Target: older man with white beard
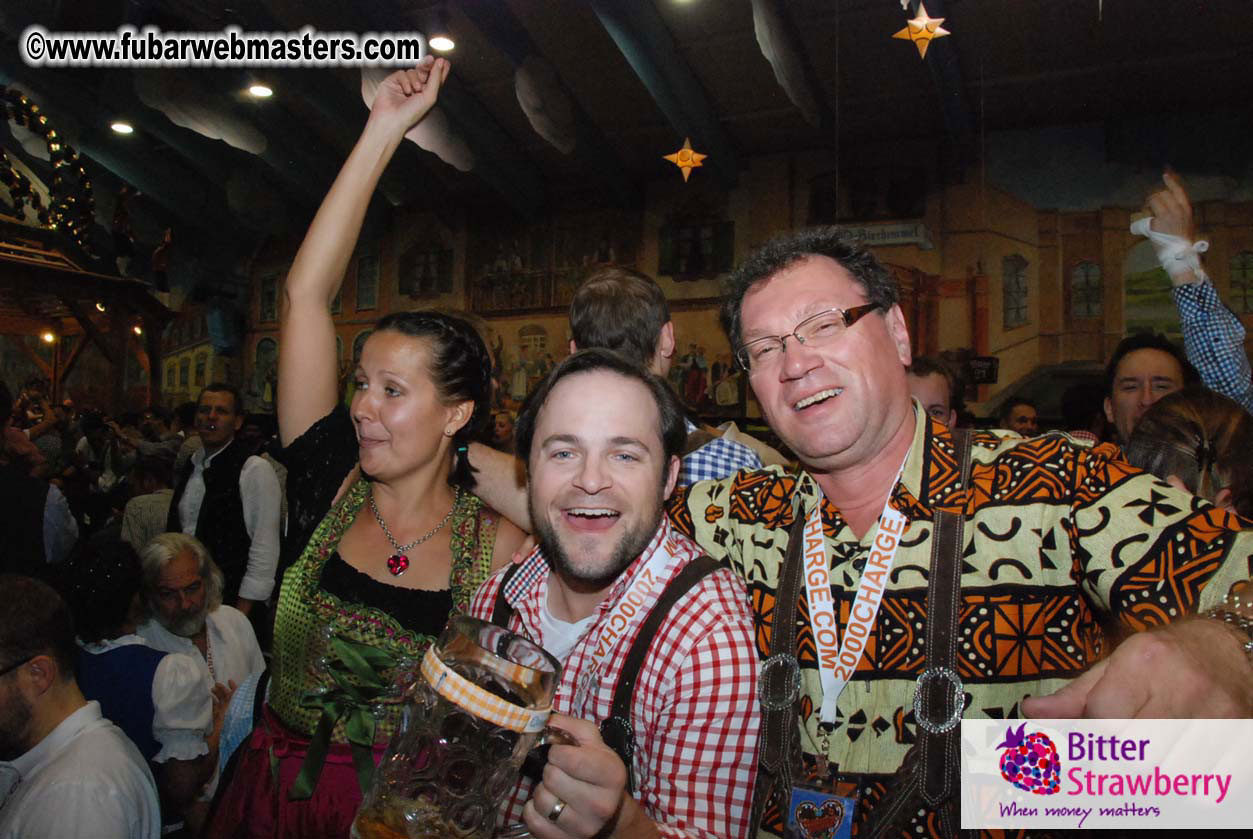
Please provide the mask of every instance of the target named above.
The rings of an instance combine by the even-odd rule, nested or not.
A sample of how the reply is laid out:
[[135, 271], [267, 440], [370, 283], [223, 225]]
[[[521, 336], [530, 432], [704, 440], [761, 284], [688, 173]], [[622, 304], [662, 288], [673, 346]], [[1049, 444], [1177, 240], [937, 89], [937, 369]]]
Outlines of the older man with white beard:
[[194, 537], [180, 533], [165, 533], [156, 537], [145, 546], [140, 554], [143, 576], [143, 599], [150, 618], [136, 630], [151, 647], [162, 651], [188, 654], [204, 665], [205, 676], [211, 688], [218, 683], [232, 689], [266, 666], [251, 623], [241, 611], [222, 603], [223, 580], [221, 572], [202, 543]]

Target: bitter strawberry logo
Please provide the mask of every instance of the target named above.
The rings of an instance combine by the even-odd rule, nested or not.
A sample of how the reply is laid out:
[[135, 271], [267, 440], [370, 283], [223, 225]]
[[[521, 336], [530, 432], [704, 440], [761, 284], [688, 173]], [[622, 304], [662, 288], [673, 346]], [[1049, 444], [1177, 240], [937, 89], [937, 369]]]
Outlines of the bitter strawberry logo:
[[996, 747], [1003, 750], [999, 764], [1002, 777], [1017, 788], [1039, 795], [1053, 795], [1060, 790], [1060, 764], [1057, 747], [1048, 736], [1039, 732], [1025, 733], [1026, 722], [1016, 730], [1008, 726], [1003, 742]]

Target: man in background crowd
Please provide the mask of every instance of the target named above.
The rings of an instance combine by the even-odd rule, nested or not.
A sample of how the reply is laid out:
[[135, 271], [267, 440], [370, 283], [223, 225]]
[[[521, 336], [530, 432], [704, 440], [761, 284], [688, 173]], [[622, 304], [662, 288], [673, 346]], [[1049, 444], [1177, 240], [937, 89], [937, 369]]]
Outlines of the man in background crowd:
[[93, 837], [129, 837], [155, 839], [161, 835], [160, 808], [154, 778], [139, 751], [119, 728], [102, 717], [99, 703], [86, 701], [75, 679], [74, 668], [77, 651], [72, 620], [65, 602], [48, 585], [26, 577], [0, 574], [0, 589], [5, 595], [5, 607], [0, 610], [0, 836], [4, 839], [89, 839]]

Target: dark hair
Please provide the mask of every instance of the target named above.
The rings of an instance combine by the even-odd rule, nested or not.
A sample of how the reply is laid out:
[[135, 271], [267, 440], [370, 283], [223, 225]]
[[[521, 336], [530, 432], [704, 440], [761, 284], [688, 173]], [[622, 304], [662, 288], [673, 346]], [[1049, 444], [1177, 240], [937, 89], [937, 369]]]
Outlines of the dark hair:
[[196, 402], [188, 401], [180, 404], [174, 410], [174, 415], [182, 428], [187, 428], [194, 425], [198, 406]]
[[957, 408], [958, 396], [957, 378], [951, 366], [940, 358], [932, 356], [918, 356], [913, 358], [911, 363], [907, 370], [909, 374], [922, 378], [935, 374], [943, 376], [947, 384], [951, 408]]
[[82, 553], [76, 558], [67, 581], [67, 597], [75, 621], [78, 637], [85, 642], [92, 643], [120, 635], [135, 596], [140, 592], [142, 580], [140, 561], [133, 547], [117, 537], [100, 540], [90, 540]]
[[174, 466], [177, 456], [167, 448], [160, 447], [148, 453], [139, 453], [131, 470], [132, 483], [137, 487], [146, 479], [150, 479], [162, 488], [172, 488], [174, 481]]
[[1200, 385], [1193, 385], [1163, 397], [1151, 406], [1137, 423], [1125, 448], [1126, 461], [1163, 479], [1172, 474], [1178, 476], [1192, 493], [1210, 500], [1224, 487], [1230, 488], [1234, 508], [1242, 516], [1253, 517], [1253, 418], [1237, 403]]
[[166, 407], [158, 405], [153, 405], [146, 410], [156, 419], [166, 425], [171, 423], [173, 416], [172, 412]]
[[1117, 368], [1124, 357], [1134, 351], [1145, 349], [1154, 349], [1168, 354], [1178, 362], [1182, 372], [1184, 385], [1198, 384], [1200, 380], [1199, 374], [1180, 347], [1160, 333], [1150, 332], [1138, 332], [1127, 336], [1116, 347], [1107, 365], [1105, 373], [1105, 395], [1112, 396]]
[[677, 398], [666, 383], [643, 367], [617, 352], [601, 348], [577, 351], [559, 363], [537, 387], [527, 400], [517, 418], [515, 425], [515, 447], [518, 456], [528, 467], [538, 415], [553, 388], [562, 378], [579, 373], [605, 370], [642, 383], [651, 393], [660, 417], [659, 433], [666, 462], [682, 454], [687, 435], [683, 409]]
[[1026, 406], [1030, 408], [1038, 414], [1039, 412], [1038, 405], [1033, 400], [1023, 397], [1010, 397], [1001, 407], [998, 413], [998, 418], [1001, 423], [1008, 422], [1013, 411], [1013, 409], [1019, 406]]
[[466, 448], [471, 441], [483, 441], [490, 422], [492, 387], [491, 380], [492, 362], [485, 344], [478, 331], [465, 318], [436, 310], [401, 311], [387, 315], [376, 324], [374, 332], [391, 331], [428, 341], [432, 349], [429, 372], [441, 399], [448, 404], [470, 400], [474, 407], [470, 418], [451, 439], [455, 447], [454, 464], [448, 482], [455, 487], [468, 490], [475, 486], [474, 470], [470, 464]]
[[85, 434], [103, 430], [107, 428], [104, 415], [98, 409], [87, 409], [82, 412], [80, 420], [80, 430]]
[[212, 382], [203, 388], [197, 398], [196, 403], [197, 409], [205, 393], [228, 393], [232, 396], [233, 402], [232, 414], [242, 415], [244, 411], [244, 404], [242, 395], [238, 388], [231, 384], [224, 382]]
[[4, 609], [0, 609], [0, 668], [37, 655], [48, 655], [56, 662], [63, 681], [73, 679], [77, 657], [74, 624], [70, 611], [61, 596], [48, 584], [33, 578], [11, 574], [0, 574], [0, 589], [5, 595]]
[[656, 352], [660, 331], [671, 318], [665, 295], [655, 281], [642, 273], [621, 266], [608, 266], [596, 269], [582, 281], [571, 302], [569, 316], [572, 339], [578, 349], [604, 348], [616, 351], [635, 362], [648, 367]]
[[798, 263], [815, 256], [822, 256], [832, 259], [845, 269], [862, 288], [869, 302], [878, 304], [884, 314], [899, 302], [899, 290], [895, 278], [862, 243], [837, 227], [825, 226], [797, 230], [777, 236], [753, 252], [741, 266], [733, 272], [726, 284], [724, 301], [720, 313], [721, 324], [729, 339], [733, 353], [741, 347], [741, 309], [744, 296], [755, 285]]

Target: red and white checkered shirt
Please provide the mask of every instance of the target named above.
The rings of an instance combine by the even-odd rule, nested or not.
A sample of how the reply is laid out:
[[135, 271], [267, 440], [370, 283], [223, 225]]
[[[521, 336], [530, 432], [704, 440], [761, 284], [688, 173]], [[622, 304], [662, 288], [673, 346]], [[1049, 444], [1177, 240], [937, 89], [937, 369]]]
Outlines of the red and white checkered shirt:
[[[675, 603], [654, 638], [634, 690], [630, 716], [636, 744], [633, 760], [636, 799], [664, 837], [724, 839], [748, 836], [760, 719], [756, 688], [758, 666], [744, 585], [729, 569], [721, 568], [703, 579]], [[599, 722], [610, 716], [613, 695], [625, 656], [642, 622], [614, 641], [599, 679], [593, 679], [584, 708], [573, 707], [580, 677], [592, 669], [592, 652], [605, 620], [654, 552], [663, 550], [680, 561], [669, 564], [662, 582], [667, 582], [701, 552], [695, 543], [673, 530], [665, 518], [647, 549], [624, 571], [599, 607], [596, 619], [568, 656], [554, 702], [554, 711]], [[522, 564], [506, 586], [505, 597], [515, 611], [509, 629], [544, 645], [539, 621], [550, 565], [537, 548]], [[487, 580], [477, 592], [470, 611], [473, 616], [490, 621], [504, 569]], [[503, 825], [522, 821], [522, 811], [531, 794], [531, 782], [524, 776], [497, 820]], [[664, 586], [654, 586], [645, 608], [657, 601]]]

